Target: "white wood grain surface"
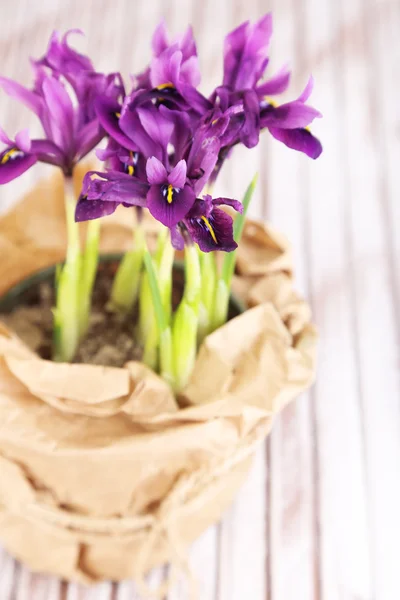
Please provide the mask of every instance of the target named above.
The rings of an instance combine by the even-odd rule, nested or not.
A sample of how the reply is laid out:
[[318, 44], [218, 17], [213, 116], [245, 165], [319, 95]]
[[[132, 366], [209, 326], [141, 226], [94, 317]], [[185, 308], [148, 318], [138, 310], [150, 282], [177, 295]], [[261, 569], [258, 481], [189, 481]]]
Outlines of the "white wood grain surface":
[[[250, 152], [239, 150], [223, 172], [217, 189], [227, 196], [240, 197], [254, 170], [260, 170], [260, 184], [251, 209], [254, 216], [268, 218], [293, 241], [298, 288], [310, 299], [321, 336], [318, 379], [312, 391], [287, 408], [277, 420], [269, 441], [257, 455], [251, 474], [235, 502], [220, 524], [206, 532], [191, 549], [191, 564], [200, 586], [202, 600], [398, 600], [400, 596], [399, 556], [400, 522], [400, 414], [399, 391], [400, 233], [400, 2], [396, 0], [157, 0], [44, 0], [38, 2], [0, 0], [0, 73], [29, 83], [28, 55], [41, 55], [52, 30], [81, 27], [88, 39], [78, 42], [94, 59], [99, 69], [135, 72], [148, 60], [151, 32], [163, 16], [174, 33], [193, 23], [198, 42], [206, 91], [219, 82], [222, 63], [222, 39], [226, 32], [247, 18], [253, 19], [272, 9], [276, 26], [272, 47], [272, 67], [290, 61], [295, 75], [291, 92], [295, 96], [312, 72], [317, 82], [312, 103], [325, 114], [315, 128], [326, 150], [315, 164], [265, 136], [258, 148]], [[0, 549], [0, 600], [140, 600], [133, 582], [105, 583], [91, 589], [32, 574]], [[29, 115], [0, 93], [0, 122], [11, 135], [25, 126], [36, 127]], [[39, 167], [0, 191], [0, 206], [4, 209], [49, 169]], [[168, 594], [168, 600], [184, 600], [188, 596], [184, 581]], [[150, 576], [155, 585], [164, 574], [158, 570]]]

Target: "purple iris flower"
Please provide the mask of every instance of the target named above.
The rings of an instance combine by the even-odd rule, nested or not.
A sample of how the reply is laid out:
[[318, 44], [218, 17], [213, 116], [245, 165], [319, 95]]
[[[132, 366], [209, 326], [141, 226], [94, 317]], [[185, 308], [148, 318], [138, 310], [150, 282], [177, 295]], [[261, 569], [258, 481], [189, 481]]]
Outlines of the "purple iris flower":
[[0, 78], [0, 85], [4, 91], [21, 102], [37, 115], [43, 127], [45, 139], [30, 140], [27, 132], [20, 132], [13, 141], [3, 134], [0, 140], [7, 145], [0, 155], [0, 183], [6, 183], [19, 176], [38, 161], [44, 162], [59, 166], [66, 175], [71, 175], [74, 165], [91, 151], [101, 140], [105, 134], [94, 109], [94, 102], [99, 94], [116, 100], [123, 92], [123, 86], [119, 74], [104, 75], [96, 72], [90, 60], [72, 49], [68, 44], [68, 36], [72, 32], [68, 32], [61, 40], [56, 32], [52, 35], [46, 55], [38, 61], [32, 61], [35, 76], [33, 88], [30, 90], [7, 78]]
[[197, 242], [202, 251], [221, 250], [230, 251], [235, 249], [232, 217], [219, 207], [225, 204], [240, 212], [240, 202], [224, 198], [212, 199], [210, 195], [200, 197], [206, 184], [212, 184], [225, 160], [238, 142], [252, 148], [258, 143], [261, 130], [268, 129], [273, 136], [290, 147], [316, 158], [322, 151], [320, 143], [308, 130], [308, 126], [320, 113], [306, 104], [312, 90], [313, 82], [311, 78], [302, 94], [296, 100], [278, 106], [270, 97], [284, 92], [289, 85], [290, 73], [286, 67], [268, 80], [262, 80], [268, 64], [268, 50], [272, 32], [272, 15], [267, 15], [254, 24], [244, 23], [227, 36], [224, 49], [224, 75], [222, 83], [208, 99], [196, 89], [199, 78], [196, 48], [190, 28], [182, 38], [169, 43], [164, 23], [159, 26], [153, 37], [153, 60], [147, 70], [136, 78], [134, 90], [122, 100], [99, 93], [94, 105], [100, 123], [110, 137], [107, 147], [97, 155], [106, 161], [106, 173], [89, 173], [85, 179], [83, 191], [77, 206], [76, 217], [77, 221], [97, 218], [113, 212], [119, 204], [147, 208], [156, 219], [169, 228], [174, 246], [180, 248], [190, 240]]
[[147, 178], [150, 185], [146, 198], [147, 202], [146, 205], [152, 215], [165, 226], [171, 228], [184, 218], [194, 204], [195, 198], [195, 193], [193, 187], [187, 183], [187, 165], [185, 160], [180, 160], [169, 174], [165, 167], [156, 157], [152, 157], [146, 162]]
[[201, 251], [205, 252], [216, 251], [220, 251], [231, 252], [237, 248], [237, 244], [234, 239], [233, 234], [233, 218], [223, 210], [217, 207], [222, 205], [226, 205], [241, 213], [243, 208], [240, 202], [236, 200], [225, 198], [218, 198], [214, 199], [208, 194], [203, 196], [203, 199], [197, 199], [183, 221], [173, 232], [172, 239], [174, 246], [181, 250], [184, 244], [184, 233], [186, 228], [192, 240], [197, 243]]
[[171, 88], [180, 89], [182, 85], [187, 85], [195, 87], [199, 85], [201, 79], [198, 61], [196, 45], [193, 35], [193, 30], [189, 26], [184, 34], [171, 41], [169, 40], [165, 22], [163, 20], [156, 29], [152, 41], [153, 58], [149, 67], [141, 74], [136, 77], [136, 87], [145, 89], [156, 88], [160, 90]]
[[[163, 106], [157, 107], [152, 105], [147, 108], [136, 109], [133, 114], [128, 111], [125, 121], [122, 114], [119, 121], [125, 132], [131, 134], [130, 147], [134, 143], [139, 153], [126, 150], [115, 141], [110, 142], [106, 150], [97, 153], [113, 169], [105, 173], [93, 172], [86, 175], [81, 196], [77, 204], [76, 221], [95, 219], [114, 212], [118, 205], [146, 207], [155, 218], [171, 230], [173, 244], [177, 247], [182, 247], [185, 235], [199, 244], [202, 249], [232, 250], [236, 247], [233, 237], [231, 217], [217, 207], [222, 204], [228, 204], [238, 210], [242, 207], [237, 200], [221, 199], [212, 200], [208, 194], [202, 201], [198, 197], [209, 179], [218, 158], [221, 137], [228, 125], [229, 120], [215, 111], [213, 121], [199, 122], [197, 130], [190, 138], [187, 144], [181, 143], [183, 159], [177, 153], [177, 149], [170, 142], [179, 138], [175, 130], [186, 126], [176, 114]], [[128, 157], [133, 154], [138, 165], [149, 152], [153, 154], [147, 159], [145, 177], [141, 170], [129, 169]], [[174, 150], [166, 151], [170, 144]]]
[[268, 52], [272, 31], [272, 15], [268, 14], [255, 23], [245, 22], [226, 37], [224, 48], [224, 72], [223, 85], [216, 89], [211, 99], [223, 111], [230, 115], [230, 125], [225, 135], [221, 159], [226, 156], [230, 148], [240, 142], [250, 148], [258, 144], [261, 129], [268, 128], [272, 135], [290, 147], [300, 151], [315, 159], [321, 154], [322, 148], [320, 143], [307, 128], [315, 118], [321, 116], [319, 112], [306, 104], [312, 90], [313, 80], [311, 78], [305, 90], [297, 100], [278, 106], [270, 97], [284, 92], [289, 85], [290, 73], [286, 67], [269, 80], [261, 81], [269, 62]]

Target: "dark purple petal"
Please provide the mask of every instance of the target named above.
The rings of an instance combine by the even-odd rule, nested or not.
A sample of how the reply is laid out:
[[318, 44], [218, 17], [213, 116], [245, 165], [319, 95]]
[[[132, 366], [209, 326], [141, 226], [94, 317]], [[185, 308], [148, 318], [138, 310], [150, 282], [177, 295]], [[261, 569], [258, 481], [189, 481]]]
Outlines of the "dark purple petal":
[[0, 184], [5, 184], [15, 179], [21, 175], [37, 162], [37, 157], [33, 154], [26, 154], [15, 146], [7, 147], [7, 148], [0, 153]]
[[95, 109], [101, 125], [107, 133], [121, 145], [130, 150], [137, 151], [137, 146], [125, 132], [121, 128], [119, 123], [121, 115], [121, 106], [112, 99], [101, 95], [95, 102]]
[[248, 148], [253, 148], [259, 143], [260, 123], [260, 105], [257, 93], [253, 90], [247, 90], [243, 95], [244, 117], [245, 115], [243, 127], [240, 132], [240, 138], [243, 144]]
[[195, 200], [195, 195], [193, 189], [187, 185], [182, 189], [174, 189], [171, 184], [160, 185], [152, 185], [147, 195], [147, 207], [152, 215], [165, 226], [171, 228], [184, 218], [191, 208]]
[[304, 104], [300, 101], [293, 101], [275, 108], [271, 105], [261, 110], [261, 127], [274, 127], [292, 129], [299, 128], [303, 128], [307, 126], [316, 118], [322, 116], [317, 110], [310, 106]]
[[186, 219], [189, 220], [201, 218], [203, 216], [209, 217], [213, 209], [212, 197], [208, 194], [203, 195], [203, 199], [197, 198], [196, 199], [191, 209], [187, 214]]
[[35, 93], [27, 89], [26, 88], [10, 79], [4, 77], [0, 77], [0, 85], [7, 94], [12, 97], [16, 99], [26, 106], [30, 110], [32, 110], [35, 114], [39, 115], [42, 105], [42, 99]]
[[88, 197], [88, 200], [97, 200], [108, 201], [127, 204], [137, 206], [145, 206], [145, 200], [149, 185], [131, 176], [121, 172], [111, 171], [105, 173], [93, 171], [86, 174], [84, 178], [82, 190], [82, 195]]
[[221, 144], [221, 137], [224, 133], [229, 123], [229, 117], [221, 116], [216, 118], [210, 123], [206, 123], [199, 127], [195, 133], [187, 162], [188, 168], [188, 178], [196, 177], [193, 182], [195, 194], [199, 195], [210, 176], [216, 164]]
[[292, 149], [302, 152], [311, 158], [314, 159], [318, 158], [322, 152], [322, 146], [319, 140], [312, 135], [307, 129], [288, 129], [270, 128], [269, 130], [272, 135], [287, 146]]
[[224, 205], [232, 207], [236, 212], [242, 213], [243, 211], [243, 207], [241, 202], [235, 199], [233, 199], [222, 197], [217, 197], [219, 198], [212, 199], [212, 203], [215, 207], [216, 206]]
[[208, 252], [217, 250], [229, 252], [236, 249], [237, 245], [233, 237], [233, 218], [220, 209], [215, 208], [208, 217], [204, 216], [194, 219], [187, 219], [185, 222], [192, 238], [199, 246], [203, 252]]
[[159, 185], [167, 182], [168, 176], [165, 166], [155, 157], [152, 157], [147, 160], [146, 166], [146, 170], [147, 178], [151, 186], [152, 185]]
[[81, 196], [78, 201], [75, 212], [75, 221], [78, 222], [97, 219], [114, 213], [119, 204], [118, 202], [95, 200], [90, 200], [83, 196]]
[[172, 171], [168, 176], [168, 183], [172, 185], [173, 187], [178, 188], [183, 188], [186, 182], [187, 168], [186, 161], [182, 159], [177, 164]]
[[257, 94], [261, 97], [279, 94], [284, 92], [288, 88], [290, 80], [291, 74], [285, 67], [272, 78], [269, 80], [263, 83], [256, 88]]

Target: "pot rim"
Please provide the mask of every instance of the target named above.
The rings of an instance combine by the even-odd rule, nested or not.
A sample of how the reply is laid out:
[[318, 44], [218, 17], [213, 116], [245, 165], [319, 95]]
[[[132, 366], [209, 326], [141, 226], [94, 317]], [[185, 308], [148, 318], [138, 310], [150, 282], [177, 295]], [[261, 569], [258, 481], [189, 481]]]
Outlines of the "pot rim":
[[[0, 320], [1, 318], [1, 313], [8, 313], [12, 311], [14, 307], [18, 304], [18, 300], [22, 294], [34, 285], [48, 279], [55, 274], [58, 265], [63, 263], [56, 263], [54, 265], [38, 270], [11, 287], [4, 295], [0, 297]], [[242, 314], [246, 309], [245, 304], [235, 295], [231, 293], [230, 298], [230, 308], [234, 310], [237, 314]], [[124, 253], [108, 253], [100, 255], [100, 263], [108, 263], [121, 260]], [[183, 261], [174, 260], [174, 268], [181, 271], [185, 268]]]

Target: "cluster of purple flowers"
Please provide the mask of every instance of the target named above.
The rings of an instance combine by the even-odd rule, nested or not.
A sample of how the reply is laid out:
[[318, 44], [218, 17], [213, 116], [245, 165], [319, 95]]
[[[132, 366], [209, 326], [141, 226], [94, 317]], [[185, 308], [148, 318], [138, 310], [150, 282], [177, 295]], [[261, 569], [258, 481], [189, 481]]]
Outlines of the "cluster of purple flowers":
[[[311, 78], [300, 98], [278, 106], [270, 97], [286, 91], [291, 74], [285, 68], [269, 80], [263, 79], [268, 63], [268, 49], [272, 32], [272, 19], [269, 13], [255, 24], [244, 23], [225, 38], [223, 83], [207, 98], [198, 90], [200, 75], [196, 47], [191, 28], [181, 37], [170, 43], [163, 23], [156, 29], [152, 42], [153, 56], [150, 66], [134, 79], [133, 89], [127, 94], [119, 74], [103, 75], [95, 72], [90, 60], [69, 47], [66, 36], [61, 40], [54, 34], [45, 58], [33, 63], [35, 81], [33, 90], [28, 90], [10, 80], [0, 79], [3, 90], [20, 100], [37, 114], [43, 125], [45, 140], [30, 140], [27, 132], [20, 132], [13, 141], [0, 131], [0, 139], [8, 146], [0, 155], [0, 184], [18, 176], [39, 160], [59, 165], [66, 175], [70, 175], [76, 162], [94, 148], [104, 136], [108, 136], [107, 148], [97, 152], [106, 165], [105, 172], [88, 172], [76, 210], [76, 221], [95, 219], [113, 213], [118, 205], [147, 208], [154, 217], [170, 230], [173, 246], [179, 248], [194, 240], [204, 252], [215, 250], [231, 251], [237, 247], [233, 237], [232, 217], [219, 206], [228, 205], [239, 212], [242, 206], [236, 199], [214, 198], [203, 189], [210, 190], [224, 162], [239, 142], [249, 148], [257, 145], [261, 131], [265, 129], [287, 146], [300, 151], [315, 159], [322, 151], [321, 144], [307, 128], [319, 112], [306, 104], [314, 85]], [[77, 101], [70, 99], [71, 88]]]

